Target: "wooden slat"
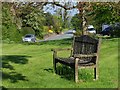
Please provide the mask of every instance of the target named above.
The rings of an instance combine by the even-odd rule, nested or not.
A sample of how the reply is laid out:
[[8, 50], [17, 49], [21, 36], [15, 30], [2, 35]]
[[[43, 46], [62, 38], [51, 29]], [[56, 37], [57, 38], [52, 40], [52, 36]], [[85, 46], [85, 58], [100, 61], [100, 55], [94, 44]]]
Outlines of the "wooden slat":
[[92, 53], [94, 54], [87, 54], [89, 55], [81, 54], [74, 54], [74, 57], [92, 57], [97, 56], [97, 53]]
[[95, 65], [91, 66], [79, 66], [80, 69], [91, 68], [95, 68], [97, 66]]
[[59, 48], [55, 49], [51, 49], [51, 51], [57, 51], [68, 50], [74, 50], [71, 48], [64, 48], [60, 49], [62, 48]]

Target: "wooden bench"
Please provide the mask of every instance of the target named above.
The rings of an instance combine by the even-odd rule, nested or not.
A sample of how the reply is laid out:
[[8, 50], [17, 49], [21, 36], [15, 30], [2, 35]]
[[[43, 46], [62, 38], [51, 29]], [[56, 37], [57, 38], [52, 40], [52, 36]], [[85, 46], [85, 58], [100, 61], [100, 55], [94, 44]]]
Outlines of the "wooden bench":
[[[97, 80], [98, 78], [98, 67], [99, 51], [100, 47], [101, 39], [97, 40], [99, 39], [95, 39], [87, 35], [81, 35], [83, 36], [75, 37], [74, 36], [72, 48], [60, 49], [52, 49], [53, 53], [53, 60], [54, 72], [56, 72], [56, 65], [58, 62], [64, 65], [70, 66], [70, 67], [74, 69], [75, 82], [76, 82], [80, 81], [78, 79], [78, 69], [81, 68], [79, 69], [84, 68], [93, 68], [94, 70], [94, 79]], [[57, 56], [57, 52], [62, 50], [71, 50], [71, 54], [70, 57], [66, 58], [60, 57]]]

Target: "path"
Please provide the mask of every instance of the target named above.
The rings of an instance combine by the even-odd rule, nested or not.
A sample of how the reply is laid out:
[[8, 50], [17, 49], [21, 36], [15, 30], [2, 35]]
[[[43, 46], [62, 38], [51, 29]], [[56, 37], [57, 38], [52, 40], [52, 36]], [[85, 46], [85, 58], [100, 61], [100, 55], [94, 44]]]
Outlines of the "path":
[[69, 30], [63, 33], [64, 34], [54, 35], [49, 37], [43, 40], [40, 40], [40, 42], [43, 41], [55, 40], [59, 40], [68, 38], [72, 38], [73, 36], [73, 30]]

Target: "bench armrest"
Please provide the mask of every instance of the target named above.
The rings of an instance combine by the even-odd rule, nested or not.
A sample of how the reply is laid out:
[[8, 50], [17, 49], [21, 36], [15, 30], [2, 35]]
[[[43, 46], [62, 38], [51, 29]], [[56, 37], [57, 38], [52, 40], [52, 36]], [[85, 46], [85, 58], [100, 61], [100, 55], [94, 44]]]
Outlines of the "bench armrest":
[[72, 51], [74, 49], [70, 48], [66, 48], [60, 49], [62, 48], [59, 48], [55, 49], [51, 49], [52, 52], [53, 50], [53, 58], [57, 57], [57, 51], [70, 50]]

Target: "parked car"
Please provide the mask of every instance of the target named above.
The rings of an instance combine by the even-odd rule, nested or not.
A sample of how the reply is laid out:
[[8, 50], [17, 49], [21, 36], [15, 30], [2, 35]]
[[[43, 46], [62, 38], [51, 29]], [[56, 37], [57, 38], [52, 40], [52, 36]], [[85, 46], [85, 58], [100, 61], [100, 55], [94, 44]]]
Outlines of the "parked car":
[[100, 34], [104, 36], [105, 35], [106, 35], [110, 36], [112, 32], [112, 27], [108, 27], [106, 28], [103, 30], [102, 30]]
[[92, 28], [88, 29], [89, 34], [90, 33], [92, 33], [96, 34], [96, 30], [93, 28]]
[[91, 33], [96, 34], [96, 30], [94, 29], [93, 25], [89, 25], [87, 29], [87, 32]]
[[27, 34], [22, 38], [23, 42], [35, 42], [36, 40], [36, 39], [35, 35], [31, 34]]
[[74, 34], [76, 32], [73, 28], [73, 30], [68, 30], [70, 31], [65, 32], [65, 34]]

